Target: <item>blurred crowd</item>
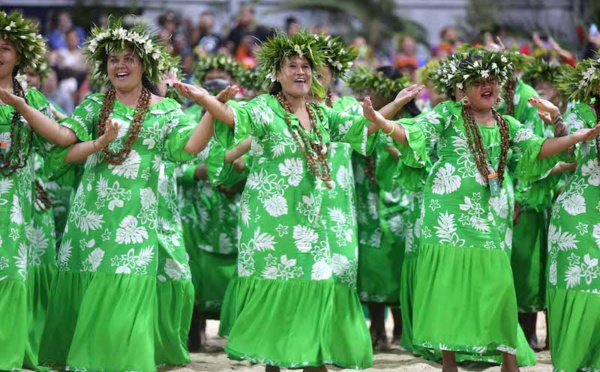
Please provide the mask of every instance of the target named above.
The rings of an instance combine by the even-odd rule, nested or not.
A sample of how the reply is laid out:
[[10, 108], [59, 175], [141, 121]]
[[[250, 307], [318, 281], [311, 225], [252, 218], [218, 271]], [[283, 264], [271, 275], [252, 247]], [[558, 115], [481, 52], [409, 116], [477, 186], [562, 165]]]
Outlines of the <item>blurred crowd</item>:
[[[215, 13], [209, 10], [204, 11], [194, 20], [172, 11], [163, 12], [155, 21], [155, 25], [160, 28], [160, 36], [170, 52], [181, 58], [183, 81], [189, 82], [193, 79], [195, 62], [205, 54], [222, 53], [232, 56], [246, 68], [253, 68], [256, 64], [256, 53], [258, 45], [278, 29], [262, 25], [258, 22], [255, 9], [249, 5], [242, 5], [234, 21], [223, 30], [216, 30]], [[65, 10], [52, 15], [50, 20], [44, 20], [42, 29], [48, 43], [48, 60], [51, 70], [41, 89], [47, 98], [55, 102], [68, 114], [93, 90], [88, 78], [89, 67], [82, 49], [87, 30], [73, 22], [72, 14]], [[423, 46], [409, 35], [399, 35], [385, 48], [375, 49], [364, 36], [357, 36], [352, 40], [345, 40], [359, 50], [358, 64], [373, 68], [383, 65], [393, 65], [401, 69], [403, 74], [417, 82], [416, 71], [432, 59], [444, 59], [464, 43], [455, 26], [444, 27], [439, 36], [440, 42], [430, 47]], [[508, 48], [515, 48], [527, 55], [552, 55], [563, 63], [574, 65], [576, 61], [574, 53], [563, 48], [550, 36], [534, 33], [528, 38], [508, 37], [501, 29], [494, 33], [484, 33], [475, 44], [489, 44], [501, 42]], [[278, 31], [293, 34], [302, 28], [306, 28], [315, 33], [329, 34], [330, 30], [326, 26], [303, 24], [294, 16], [283, 19]], [[578, 54], [585, 58], [593, 56], [600, 46], [600, 36], [597, 31], [581, 34], [586, 48]], [[101, 15], [93, 22], [100, 26], [106, 24], [107, 15]]]

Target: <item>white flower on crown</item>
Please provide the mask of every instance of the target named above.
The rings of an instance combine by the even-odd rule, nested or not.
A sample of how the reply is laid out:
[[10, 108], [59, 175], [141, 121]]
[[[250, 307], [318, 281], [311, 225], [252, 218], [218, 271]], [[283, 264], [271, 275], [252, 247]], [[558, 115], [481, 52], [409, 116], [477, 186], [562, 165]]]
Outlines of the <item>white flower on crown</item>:
[[492, 62], [491, 68], [496, 71], [498, 71], [498, 65], [494, 62], [493, 64]]
[[464, 81], [468, 79], [470, 75], [469, 74], [465, 74], [464, 76], [463, 74], [463, 81]]
[[489, 71], [487, 70], [482, 70], [481, 73], [482, 78], [487, 79], [489, 76]]
[[507, 61], [507, 58], [504, 56], [501, 57], [501, 62], [503, 63], [507, 63], [508, 59]]
[[463, 84], [461, 83], [457, 83], [456, 86], [458, 89], [463, 90]]

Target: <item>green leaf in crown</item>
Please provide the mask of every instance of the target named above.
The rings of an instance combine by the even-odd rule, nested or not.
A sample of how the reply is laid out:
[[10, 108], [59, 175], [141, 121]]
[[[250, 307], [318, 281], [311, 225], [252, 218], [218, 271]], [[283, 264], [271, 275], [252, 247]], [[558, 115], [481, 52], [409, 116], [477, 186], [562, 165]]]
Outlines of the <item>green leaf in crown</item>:
[[566, 96], [571, 100], [590, 103], [592, 98], [600, 95], [600, 55], [596, 55], [594, 59], [588, 59], [579, 61], [575, 67], [568, 66], [563, 67], [563, 71], [556, 79], [557, 85], [562, 94]]
[[37, 26], [30, 20], [26, 19], [19, 13], [15, 11], [8, 14], [4, 11], [0, 11], [0, 38], [5, 39], [10, 41], [20, 55], [20, 61], [17, 66], [17, 71], [23, 71], [26, 67], [30, 67], [36, 69], [43, 60], [46, 52], [45, 41], [39, 33]]
[[476, 48], [472, 47], [465, 52], [458, 52], [442, 73], [447, 74], [443, 78], [446, 83], [447, 87], [457, 87], [462, 90], [467, 86], [478, 80], [484, 79], [485, 80], [494, 78], [498, 80], [499, 85], [502, 86], [513, 77], [514, 71], [514, 65], [511, 60], [504, 51], [491, 51], [480, 48]]
[[200, 57], [196, 65], [194, 78], [196, 83], [200, 85], [203, 83], [205, 77], [208, 72], [215, 69], [224, 71], [232, 76], [235, 80], [239, 80], [241, 74], [243, 69], [242, 65], [234, 59], [223, 54], [210, 54], [203, 57]]
[[247, 90], [251, 90], [257, 92], [267, 92], [268, 88], [265, 83], [266, 79], [264, 75], [262, 75], [260, 71], [256, 69], [243, 69], [240, 75], [238, 83], [242, 87]]
[[159, 83], [168, 67], [168, 53], [163, 44], [159, 39], [157, 33], [147, 25], [141, 22], [128, 29], [124, 28], [122, 24], [122, 18], [110, 15], [105, 29], [96, 26], [92, 29], [91, 34], [86, 41], [86, 46], [84, 50], [89, 60], [93, 65], [91, 83], [98, 88], [107, 87], [110, 83], [107, 73], [107, 66], [108, 56], [113, 50], [119, 53], [130, 47], [139, 56], [145, 69], [144, 75], [151, 83]]
[[541, 59], [535, 59], [525, 68], [523, 74], [521, 78], [525, 83], [534, 87], [538, 83], [546, 81], [555, 84], [557, 79], [563, 70], [563, 65], [559, 63], [554, 61], [548, 62]]
[[372, 89], [374, 93], [387, 97], [392, 97], [411, 84], [410, 78], [406, 77], [403, 77], [399, 79], [391, 79], [384, 77], [382, 73], [373, 71], [363, 66], [359, 66], [350, 71], [346, 80], [346, 82], [350, 88], [356, 92], [368, 88]]
[[333, 75], [344, 80], [347, 76], [348, 71], [352, 68], [353, 62], [358, 56], [357, 50], [353, 47], [348, 47], [341, 41], [339, 37], [333, 37], [330, 35], [315, 34], [314, 36], [317, 41], [317, 46], [322, 51], [325, 62], [332, 70]]

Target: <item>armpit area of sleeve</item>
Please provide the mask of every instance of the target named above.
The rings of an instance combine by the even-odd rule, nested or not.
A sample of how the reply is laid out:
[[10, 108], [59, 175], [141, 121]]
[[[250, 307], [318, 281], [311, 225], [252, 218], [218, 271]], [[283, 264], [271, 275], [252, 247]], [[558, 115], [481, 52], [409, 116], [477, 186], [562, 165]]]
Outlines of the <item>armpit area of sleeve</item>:
[[166, 143], [166, 155], [169, 160], [176, 162], [185, 162], [193, 160], [196, 156], [195, 154], [191, 154], [185, 151], [184, 148], [193, 133], [194, 127], [190, 126], [175, 130], [169, 134]]
[[70, 150], [72, 146], [64, 147], [54, 146], [51, 150], [47, 151], [44, 155], [44, 169], [50, 181], [61, 177], [72, 168], [76, 164], [72, 163], [68, 163], [66, 160], [67, 155]]
[[539, 138], [532, 141], [524, 152], [519, 162], [515, 171], [515, 176], [521, 180], [533, 182], [547, 177], [553, 168], [561, 159], [561, 155], [556, 155], [542, 159], [538, 158], [542, 147], [547, 138]]
[[404, 128], [408, 145], [405, 145], [395, 141], [395, 146], [400, 152], [400, 160], [409, 167], [417, 168], [421, 168], [426, 166], [428, 155], [426, 147], [426, 138], [421, 128], [415, 125], [404, 125], [401, 120], [397, 125], [401, 125]]
[[245, 119], [247, 115], [241, 115], [238, 111], [243, 110], [238, 102], [234, 101], [231, 101], [226, 104], [230, 106], [233, 112], [234, 120], [233, 128], [221, 121], [216, 119], [214, 121], [214, 132], [215, 138], [220, 145], [227, 150], [231, 150], [242, 142], [246, 138], [249, 136], [250, 126], [253, 123], [246, 123]]

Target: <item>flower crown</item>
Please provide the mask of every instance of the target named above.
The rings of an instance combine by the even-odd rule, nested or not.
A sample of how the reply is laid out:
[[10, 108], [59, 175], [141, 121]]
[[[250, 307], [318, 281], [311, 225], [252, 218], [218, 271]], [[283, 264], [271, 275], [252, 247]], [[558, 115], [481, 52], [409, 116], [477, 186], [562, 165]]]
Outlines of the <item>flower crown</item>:
[[[163, 76], [169, 74], [177, 81], [181, 81], [182, 77], [181, 68], [181, 58], [178, 56], [174, 56], [170, 54], [167, 54], [166, 57], [165, 67]], [[185, 98], [180, 95], [172, 85], [167, 87], [165, 97], [173, 99], [182, 105], [185, 101]]]
[[[286, 59], [295, 55], [301, 56], [306, 58], [315, 72], [317, 68], [325, 66], [325, 55], [314, 35], [303, 30], [290, 37], [285, 34], [278, 33], [273, 37], [262, 43], [260, 48], [257, 53], [259, 71], [272, 85], [276, 80], [276, 74]], [[312, 88], [315, 94], [322, 98], [326, 96], [323, 88], [318, 81], [314, 72], [312, 75]]]
[[222, 70], [232, 75], [234, 79], [238, 80], [243, 68], [241, 64], [230, 57], [222, 54], [210, 54], [200, 58], [197, 63], [195, 71], [195, 79], [198, 84], [202, 84], [203, 81], [207, 73], [211, 70], [215, 69]]
[[[449, 99], [453, 97], [455, 86], [452, 78], [456, 72], [457, 73], [459, 64], [461, 63], [462, 59], [467, 58], [468, 54], [463, 52], [463, 53], [458, 52], [451, 55], [445, 60], [441, 61], [437, 67], [432, 69], [429, 75], [429, 79], [433, 84], [435, 89], [438, 93], [443, 94]], [[461, 83], [460, 87], [464, 87]]]
[[38, 64], [42, 61], [46, 52], [45, 41], [38, 32], [37, 26], [33, 24], [31, 20], [26, 19], [16, 11], [9, 14], [0, 10], [0, 38], [9, 40], [20, 55], [20, 62], [16, 68], [20, 71], [27, 67], [37, 68]]
[[536, 59], [525, 68], [521, 79], [526, 83], [534, 87], [538, 83], [544, 81], [555, 83], [557, 78], [561, 73], [563, 69], [561, 64], [557, 62], [547, 62], [540, 59]]
[[373, 89], [374, 93], [387, 97], [393, 96], [399, 93], [403, 89], [411, 84], [410, 78], [406, 77], [403, 77], [399, 79], [391, 79], [384, 77], [381, 72], [372, 71], [365, 67], [359, 66], [351, 71], [346, 81], [349, 87], [356, 91], [362, 89], [369, 88]]
[[462, 90], [467, 86], [478, 80], [496, 78], [501, 86], [511, 78], [514, 72], [514, 66], [510, 59], [501, 51], [491, 51], [480, 49], [475, 49], [469, 52], [458, 52], [456, 57], [448, 61], [447, 69], [443, 71], [446, 75], [445, 80], [448, 87], [457, 87]]
[[600, 55], [596, 55], [596, 59], [588, 59], [579, 61], [575, 67], [567, 66], [563, 67], [563, 71], [556, 79], [557, 85], [562, 94], [566, 96], [571, 100], [580, 101], [590, 103], [592, 97], [597, 96], [600, 88]]
[[440, 66], [440, 61], [438, 60], [434, 60], [432, 59], [424, 66], [417, 70], [417, 77], [420, 83], [424, 84], [428, 81], [432, 81], [432, 77], [433, 75]]
[[347, 72], [348, 72], [352, 66], [353, 62], [358, 56], [358, 51], [353, 47], [346, 47], [339, 37], [333, 37], [330, 35], [315, 34], [314, 36], [318, 43], [317, 45], [322, 51], [324, 55], [325, 63], [331, 68], [334, 75], [345, 80]]
[[122, 25], [122, 18], [116, 18], [110, 15], [106, 28], [94, 27], [90, 35], [86, 41], [86, 46], [84, 50], [87, 55], [89, 60], [93, 62], [92, 83], [98, 87], [102, 87], [109, 84], [107, 73], [107, 67], [108, 55], [113, 51], [120, 52], [124, 51], [127, 47], [131, 47], [135, 53], [139, 56], [145, 69], [145, 75], [151, 82], [156, 83], [161, 80], [167, 66], [168, 54], [163, 44], [155, 33], [146, 25], [142, 23], [138, 23], [132, 29], [125, 29]]
[[265, 83], [265, 77], [256, 69], [243, 69], [240, 75], [239, 79], [239, 83], [241, 87], [248, 90], [252, 90], [256, 92], [263, 92], [269, 90]]

